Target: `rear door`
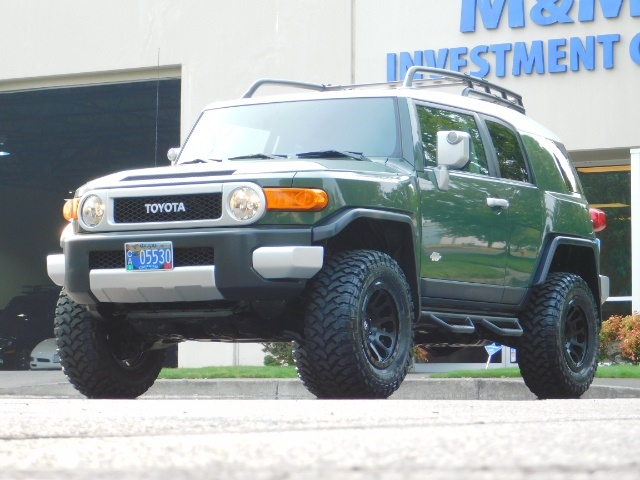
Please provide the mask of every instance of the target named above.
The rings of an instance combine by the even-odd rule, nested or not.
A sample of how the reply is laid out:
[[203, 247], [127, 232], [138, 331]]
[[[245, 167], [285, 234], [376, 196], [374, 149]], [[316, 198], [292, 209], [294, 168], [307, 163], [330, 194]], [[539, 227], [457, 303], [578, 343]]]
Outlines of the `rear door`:
[[485, 122], [493, 148], [489, 152], [494, 153], [501, 180], [499, 186], [498, 194], [510, 202], [507, 211], [508, 226], [506, 262], [505, 289], [501, 303], [515, 305], [519, 304], [527, 288], [531, 284], [532, 276], [540, 250], [544, 215], [540, 193], [535, 183], [528, 159], [525, 154], [521, 138], [511, 126], [497, 119], [485, 117]]

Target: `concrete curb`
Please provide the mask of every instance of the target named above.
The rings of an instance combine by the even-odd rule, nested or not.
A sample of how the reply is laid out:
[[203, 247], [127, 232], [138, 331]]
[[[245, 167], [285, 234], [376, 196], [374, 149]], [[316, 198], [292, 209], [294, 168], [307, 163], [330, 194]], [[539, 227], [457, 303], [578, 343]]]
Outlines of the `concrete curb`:
[[[209, 380], [158, 380], [154, 385], [141, 399], [260, 399], [309, 400], [316, 399], [305, 388], [299, 379], [211, 379]], [[421, 377], [413, 378], [408, 377], [390, 398], [394, 400], [496, 400], [519, 401], [536, 399], [521, 379], [438, 379]], [[19, 386], [0, 388], [0, 397], [45, 398], [85, 398], [67, 382], [57, 382], [43, 385]], [[599, 385], [593, 384], [582, 398], [593, 399], [640, 398], [640, 388]]]

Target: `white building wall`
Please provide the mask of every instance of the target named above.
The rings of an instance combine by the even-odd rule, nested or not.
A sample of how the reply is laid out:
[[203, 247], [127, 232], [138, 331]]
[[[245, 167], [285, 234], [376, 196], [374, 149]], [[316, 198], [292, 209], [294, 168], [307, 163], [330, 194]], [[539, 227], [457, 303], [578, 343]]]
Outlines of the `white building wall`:
[[179, 345], [178, 358], [178, 368], [197, 368], [211, 366], [260, 366], [264, 365], [264, 354], [261, 344], [245, 343], [233, 343], [191, 342], [186, 342]]
[[[493, 52], [482, 55], [493, 67], [487, 78], [523, 94], [529, 115], [559, 133], [571, 151], [635, 147], [640, 143], [633, 127], [640, 100], [636, 93], [639, 74], [640, 16], [632, 17], [640, 8], [638, 0], [623, 0], [617, 18], [605, 18], [601, 6], [619, 3], [611, 0], [582, 0], [555, 2], [558, 6], [573, 5], [566, 14], [542, 12], [568, 21], [545, 26], [534, 23], [531, 12], [547, 3], [534, 0], [508, 0], [497, 29], [486, 29], [478, 13], [475, 32], [461, 33], [462, 6], [477, 0], [244, 0], [238, 3], [219, 0], [112, 0], [3, 0], [0, 6], [2, 18], [0, 61], [0, 90], [115, 80], [120, 75], [139, 75], [152, 79], [158, 73], [182, 76], [182, 134], [183, 138], [204, 105], [214, 100], [237, 97], [258, 77], [283, 77], [326, 84], [386, 81], [386, 54], [524, 42], [528, 46], [537, 39], [547, 46], [550, 40], [619, 34], [620, 40], [613, 45], [612, 68], [604, 68], [604, 44], [596, 43], [595, 69], [548, 74], [549, 65], [545, 65], [545, 74], [511, 75], [512, 50], [506, 54], [507, 76], [497, 79]], [[523, 2], [524, 28], [509, 28], [509, 10]], [[593, 3], [594, 22], [579, 21], [580, 10]], [[557, 63], [569, 65], [570, 47], [560, 47], [558, 51], [568, 57]], [[468, 65], [461, 71], [479, 70], [467, 54]]]
[[2, 0], [0, 11], [4, 25], [0, 32], [0, 65], [0, 90], [5, 90], [115, 80], [140, 73], [147, 78], [155, 78], [157, 67], [178, 67], [182, 78], [182, 133], [183, 139], [202, 108], [211, 101], [239, 97], [255, 79], [262, 77], [283, 77], [329, 83], [349, 83], [351, 78], [351, 2], [342, 0], [244, 0], [237, 2], [218, 0], [114, 0], [107, 2], [96, 0]]

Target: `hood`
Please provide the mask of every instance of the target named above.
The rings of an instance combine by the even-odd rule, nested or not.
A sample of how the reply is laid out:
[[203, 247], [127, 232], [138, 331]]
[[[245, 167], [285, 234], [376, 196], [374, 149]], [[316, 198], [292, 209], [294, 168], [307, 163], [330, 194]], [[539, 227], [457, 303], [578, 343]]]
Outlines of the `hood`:
[[248, 179], [258, 176], [277, 174], [282, 179], [293, 178], [298, 172], [325, 171], [330, 170], [356, 172], [363, 174], [386, 175], [400, 173], [395, 169], [377, 161], [339, 160], [331, 159], [329, 160], [294, 160], [272, 161], [263, 160], [241, 161], [228, 161], [211, 163], [181, 164], [170, 166], [122, 171], [93, 180], [84, 185], [81, 190], [128, 186], [157, 185], [165, 181], [173, 185], [184, 183], [193, 183], [194, 179], [201, 180], [212, 180], [223, 177], [228, 177]]

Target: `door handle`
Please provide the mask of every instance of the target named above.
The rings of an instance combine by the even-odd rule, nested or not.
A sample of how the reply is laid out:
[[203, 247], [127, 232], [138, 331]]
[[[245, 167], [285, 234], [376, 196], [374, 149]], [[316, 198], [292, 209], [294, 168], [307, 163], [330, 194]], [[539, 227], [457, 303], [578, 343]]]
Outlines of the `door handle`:
[[495, 198], [491, 197], [487, 198], [487, 206], [492, 207], [490, 208], [498, 207], [504, 209], [508, 209], [509, 207], [509, 201], [505, 199]]

